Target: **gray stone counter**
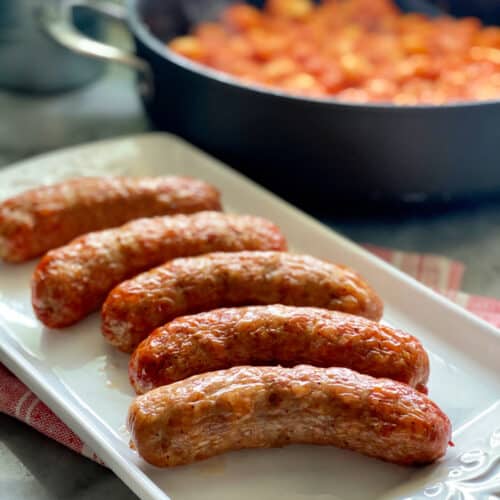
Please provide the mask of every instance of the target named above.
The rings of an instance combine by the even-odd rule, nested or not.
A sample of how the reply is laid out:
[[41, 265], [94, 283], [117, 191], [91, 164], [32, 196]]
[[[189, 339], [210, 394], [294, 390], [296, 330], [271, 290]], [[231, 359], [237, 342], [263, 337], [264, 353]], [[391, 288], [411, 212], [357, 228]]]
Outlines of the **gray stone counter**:
[[[135, 93], [131, 76], [125, 69], [111, 68], [105, 78], [83, 89], [59, 96], [39, 97], [12, 94], [0, 91], [0, 165], [4, 165], [36, 154], [79, 143], [120, 135], [143, 132], [148, 126]], [[467, 265], [464, 288], [467, 292], [500, 297], [500, 202], [489, 202], [464, 208], [447, 210], [424, 215], [413, 214], [394, 217], [380, 216], [330, 217], [328, 223], [355, 241], [371, 243], [417, 252], [431, 252], [459, 259]], [[120, 500], [136, 498], [110, 471], [70, 451], [11, 418], [0, 415], [0, 499], [49, 500], [95, 500], [105, 498]]]
[[416, 208], [406, 215], [384, 216], [359, 216], [350, 219], [343, 217], [335, 219], [329, 218], [326, 222], [348, 237], [359, 243], [369, 243], [407, 251], [433, 253], [462, 261], [466, 267], [463, 283], [463, 290], [468, 293], [495, 297], [500, 299], [500, 201], [486, 201], [447, 209], [441, 208], [431, 212], [420, 214]]

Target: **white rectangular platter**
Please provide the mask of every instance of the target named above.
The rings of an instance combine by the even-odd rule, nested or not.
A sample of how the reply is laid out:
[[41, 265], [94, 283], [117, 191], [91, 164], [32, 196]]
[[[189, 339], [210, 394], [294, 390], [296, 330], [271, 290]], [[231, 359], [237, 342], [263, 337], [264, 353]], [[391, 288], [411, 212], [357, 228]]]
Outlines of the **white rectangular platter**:
[[221, 189], [226, 210], [264, 216], [278, 224], [287, 236], [293, 250], [348, 264], [361, 272], [383, 297], [386, 306], [385, 321], [413, 333], [423, 341], [431, 356], [430, 395], [452, 419], [455, 445], [440, 463], [423, 468], [403, 468], [331, 447], [293, 446], [281, 449], [245, 450], [224, 455], [189, 466], [161, 470], [147, 465], [129, 447], [124, 422], [133, 394], [127, 379], [127, 355], [112, 350], [101, 338], [97, 313], [63, 332], [45, 329], [34, 317], [30, 303], [29, 281], [36, 262], [19, 265], [0, 265], [0, 360], [47, 403], [105, 462], [138, 496], [144, 499], [269, 500], [335, 499], [339, 500], [443, 498], [452, 499], [491, 499], [500, 497], [500, 332], [424, 287], [223, 165], [179, 139], [165, 134], [149, 134], [86, 145], [39, 157], [0, 171], [0, 200], [31, 187], [81, 175], [151, 175], [184, 174], [207, 180]]

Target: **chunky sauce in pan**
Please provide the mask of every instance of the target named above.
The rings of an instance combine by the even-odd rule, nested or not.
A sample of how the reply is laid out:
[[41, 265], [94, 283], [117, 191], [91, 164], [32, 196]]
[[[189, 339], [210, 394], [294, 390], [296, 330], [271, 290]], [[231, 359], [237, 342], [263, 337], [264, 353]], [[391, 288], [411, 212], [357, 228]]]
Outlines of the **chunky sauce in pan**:
[[219, 22], [204, 22], [195, 27], [190, 35], [177, 37], [169, 43], [170, 49], [194, 61], [231, 74], [246, 81], [306, 96], [331, 96], [347, 102], [390, 102], [403, 105], [424, 103], [439, 104], [450, 102], [500, 99], [500, 27], [483, 27], [477, 18], [456, 19], [449, 17], [430, 18], [417, 14], [404, 14], [389, 0], [325, 0], [318, 6], [310, 0], [268, 0], [263, 11], [243, 3], [232, 5], [223, 12]]

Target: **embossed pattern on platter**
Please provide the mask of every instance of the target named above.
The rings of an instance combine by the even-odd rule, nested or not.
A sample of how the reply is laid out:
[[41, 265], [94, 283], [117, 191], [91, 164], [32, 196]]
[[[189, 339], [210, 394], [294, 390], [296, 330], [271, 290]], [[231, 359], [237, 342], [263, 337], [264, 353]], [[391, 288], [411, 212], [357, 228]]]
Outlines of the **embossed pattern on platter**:
[[427, 487], [419, 494], [409, 497], [405, 500], [441, 499], [446, 500], [493, 500], [500, 499], [500, 427], [491, 434], [483, 446], [471, 449], [459, 455], [456, 460], [449, 465], [447, 478]]

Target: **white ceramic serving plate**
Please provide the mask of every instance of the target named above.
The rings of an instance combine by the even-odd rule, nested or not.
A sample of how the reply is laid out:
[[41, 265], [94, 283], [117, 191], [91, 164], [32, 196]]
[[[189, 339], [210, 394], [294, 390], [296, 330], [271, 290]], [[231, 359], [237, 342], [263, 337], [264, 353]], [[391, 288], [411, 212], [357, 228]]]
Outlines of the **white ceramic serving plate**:
[[140, 498], [147, 499], [217, 500], [326, 499], [350, 500], [404, 498], [494, 499], [500, 491], [500, 332], [424, 287], [223, 165], [178, 139], [164, 134], [150, 134], [87, 145], [39, 157], [0, 171], [0, 200], [28, 188], [74, 176], [119, 174], [136, 175], [185, 174], [205, 179], [221, 189], [226, 210], [264, 216], [278, 224], [287, 236], [293, 250], [348, 264], [361, 272], [381, 294], [386, 304], [385, 320], [418, 336], [431, 354], [430, 395], [452, 419], [455, 445], [439, 464], [422, 468], [404, 468], [331, 447], [295, 446], [280, 449], [245, 450], [220, 456], [194, 465], [163, 470], [148, 466], [129, 447], [124, 422], [133, 393], [127, 381], [127, 356], [112, 349], [101, 338], [97, 313], [65, 331], [50, 331], [36, 320], [31, 309], [29, 280], [36, 262], [20, 265], [0, 265], [0, 360], [47, 403], [106, 463]]

